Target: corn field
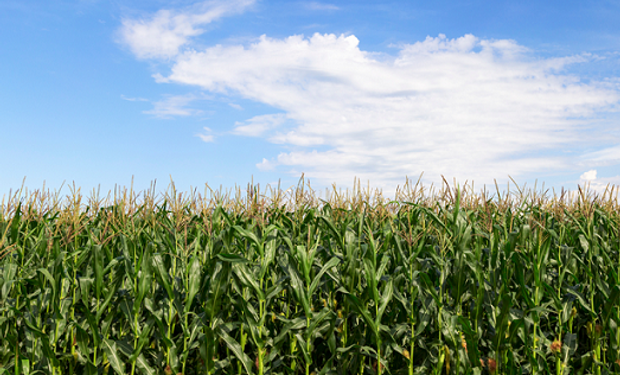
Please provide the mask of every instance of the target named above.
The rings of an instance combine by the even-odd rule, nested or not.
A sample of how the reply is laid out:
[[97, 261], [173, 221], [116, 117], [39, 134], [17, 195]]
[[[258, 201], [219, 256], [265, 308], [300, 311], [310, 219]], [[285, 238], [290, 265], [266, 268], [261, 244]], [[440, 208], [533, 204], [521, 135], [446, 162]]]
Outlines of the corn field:
[[286, 191], [251, 185], [245, 190], [178, 193], [173, 183], [159, 199], [153, 189], [139, 193], [120, 187], [101, 200], [95, 192], [87, 199], [75, 186], [66, 197], [43, 190], [20, 190], [3, 199], [0, 216], [0, 374], [314, 374], [594, 374], [620, 374], [620, 211], [616, 189], [598, 195], [584, 187], [573, 193], [514, 189], [476, 192], [472, 185], [429, 188], [408, 182], [390, 201], [378, 191], [354, 186], [352, 191], [329, 190], [322, 200], [302, 178], [299, 185]]

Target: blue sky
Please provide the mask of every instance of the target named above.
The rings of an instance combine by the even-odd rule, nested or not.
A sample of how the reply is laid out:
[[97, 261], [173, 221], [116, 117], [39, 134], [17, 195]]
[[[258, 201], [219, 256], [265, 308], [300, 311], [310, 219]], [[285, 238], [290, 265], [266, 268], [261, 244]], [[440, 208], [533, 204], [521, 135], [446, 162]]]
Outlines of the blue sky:
[[156, 179], [158, 189], [166, 189], [171, 175], [179, 190], [242, 186], [250, 182], [293, 186], [303, 172], [315, 188], [352, 186], [354, 176], [388, 192], [424, 171], [423, 182], [439, 184], [442, 175], [451, 181], [475, 181], [476, 186], [507, 182], [510, 174], [519, 184], [545, 183], [546, 187], [573, 189], [588, 180], [595, 189], [620, 182], [620, 1], [367, 1], [291, 1], [239, 0], [217, 1], [101, 0], [17, 1], [0, 1], [0, 125], [3, 167], [0, 172], [0, 196], [21, 186], [23, 178], [30, 189], [74, 184], [87, 193], [99, 185], [104, 193], [118, 185], [146, 189]]

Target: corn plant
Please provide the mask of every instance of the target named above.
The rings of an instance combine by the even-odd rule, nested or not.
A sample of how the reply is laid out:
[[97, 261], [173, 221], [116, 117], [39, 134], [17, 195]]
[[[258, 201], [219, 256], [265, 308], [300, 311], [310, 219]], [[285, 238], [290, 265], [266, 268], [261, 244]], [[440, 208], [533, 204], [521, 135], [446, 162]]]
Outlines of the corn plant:
[[302, 179], [296, 188], [285, 191], [249, 185], [245, 194], [239, 189], [227, 192], [206, 189], [204, 195], [177, 193], [173, 183], [160, 199], [153, 189], [139, 194], [130, 189], [117, 189], [112, 198], [84, 197], [74, 186], [70, 196], [22, 188], [0, 205], [0, 374], [287, 374], [407, 374], [620, 374], [620, 211], [615, 186], [601, 195], [580, 187], [576, 193], [550, 194], [518, 187], [514, 190], [474, 193], [472, 185], [445, 185], [438, 190], [408, 183], [389, 201], [378, 192], [355, 185], [352, 192], [333, 191], [321, 199]]

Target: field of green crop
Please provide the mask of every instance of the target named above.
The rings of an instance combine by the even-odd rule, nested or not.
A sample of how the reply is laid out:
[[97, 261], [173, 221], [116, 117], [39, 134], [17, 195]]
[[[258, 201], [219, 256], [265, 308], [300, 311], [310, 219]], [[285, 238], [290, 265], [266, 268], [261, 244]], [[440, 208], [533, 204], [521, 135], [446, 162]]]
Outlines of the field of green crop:
[[67, 197], [40, 190], [18, 192], [4, 199], [0, 211], [0, 374], [399, 374], [620, 374], [620, 209], [615, 189], [599, 196], [581, 189], [573, 194], [516, 190], [509, 194], [474, 192], [472, 185], [431, 190], [412, 184], [397, 192], [394, 201], [387, 201], [376, 191], [356, 189], [343, 193], [335, 189], [322, 200], [302, 181], [295, 189], [262, 191], [256, 185], [242, 191], [179, 194], [172, 184], [165, 195], [118, 189], [104, 199], [85, 197], [75, 187]]

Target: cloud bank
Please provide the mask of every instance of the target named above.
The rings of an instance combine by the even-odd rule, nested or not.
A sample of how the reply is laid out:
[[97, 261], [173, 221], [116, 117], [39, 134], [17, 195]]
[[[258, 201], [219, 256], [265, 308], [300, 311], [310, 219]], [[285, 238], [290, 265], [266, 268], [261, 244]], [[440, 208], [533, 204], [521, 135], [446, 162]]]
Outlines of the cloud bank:
[[352, 35], [316, 34], [308, 38], [299, 35], [277, 40], [264, 36], [251, 45], [215, 46], [202, 51], [187, 51], [176, 56], [170, 74], [161, 81], [195, 85], [208, 91], [237, 95], [275, 107], [286, 114], [287, 126], [282, 126], [282, 115], [249, 120], [247, 125], [236, 127], [235, 134], [264, 137], [270, 142], [281, 144], [291, 150], [264, 160], [257, 165], [262, 169], [282, 168], [326, 181], [350, 183], [354, 176], [387, 185], [401, 183], [405, 175], [416, 176], [423, 172], [429, 180], [438, 181], [442, 175], [486, 183], [498, 179], [570, 168], [574, 160], [559, 156], [558, 151], [569, 151], [584, 140], [584, 130], [588, 119], [598, 113], [616, 108], [620, 97], [617, 86], [598, 82], [583, 83], [577, 77], [561, 73], [567, 65], [588, 61], [588, 55], [546, 59], [532, 59], [526, 48], [511, 40], [485, 40], [469, 35], [450, 40], [443, 35], [412, 44], [402, 44], [396, 57], [360, 51], [358, 39]]
[[[169, 59], [171, 66], [169, 75], [154, 74], [156, 81], [197, 86], [207, 91], [255, 101], [274, 107], [278, 113], [259, 116], [235, 123], [231, 133], [240, 136], [263, 137], [266, 141], [282, 145], [283, 152], [278, 155], [265, 155], [256, 168], [296, 174], [302, 172], [325, 183], [349, 184], [355, 176], [379, 186], [394, 186], [401, 183], [405, 176], [419, 176], [423, 171], [427, 181], [440, 181], [442, 176], [484, 183], [527, 176], [601, 164], [619, 163], [618, 142], [597, 146], [606, 149], [585, 156], [579, 154], [584, 144], [594, 145], [592, 121], [607, 111], [616, 111], [620, 100], [620, 88], [617, 81], [584, 82], [564, 70], [572, 64], [585, 63], [597, 57], [586, 54], [559, 58], [533, 58], [531, 51], [512, 40], [481, 39], [469, 34], [452, 40], [441, 34], [412, 44], [397, 45], [394, 56], [360, 50], [358, 39], [353, 35], [315, 34], [309, 38], [299, 34], [278, 40], [264, 35], [250, 45], [216, 45], [199, 51], [189, 48], [191, 39], [205, 31], [197, 27], [226, 15], [241, 12], [252, 4], [254, 0], [236, 0], [224, 2], [203, 2], [193, 8], [178, 12], [163, 10], [144, 20], [125, 19], [120, 31], [124, 41], [138, 58]], [[191, 97], [179, 96], [160, 101], [150, 113], [160, 117], [192, 115], [199, 112], [187, 108]], [[331, 6], [313, 2], [305, 5], [323, 9]], [[207, 133], [202, 139], [211, 142], [214, 138]]]

